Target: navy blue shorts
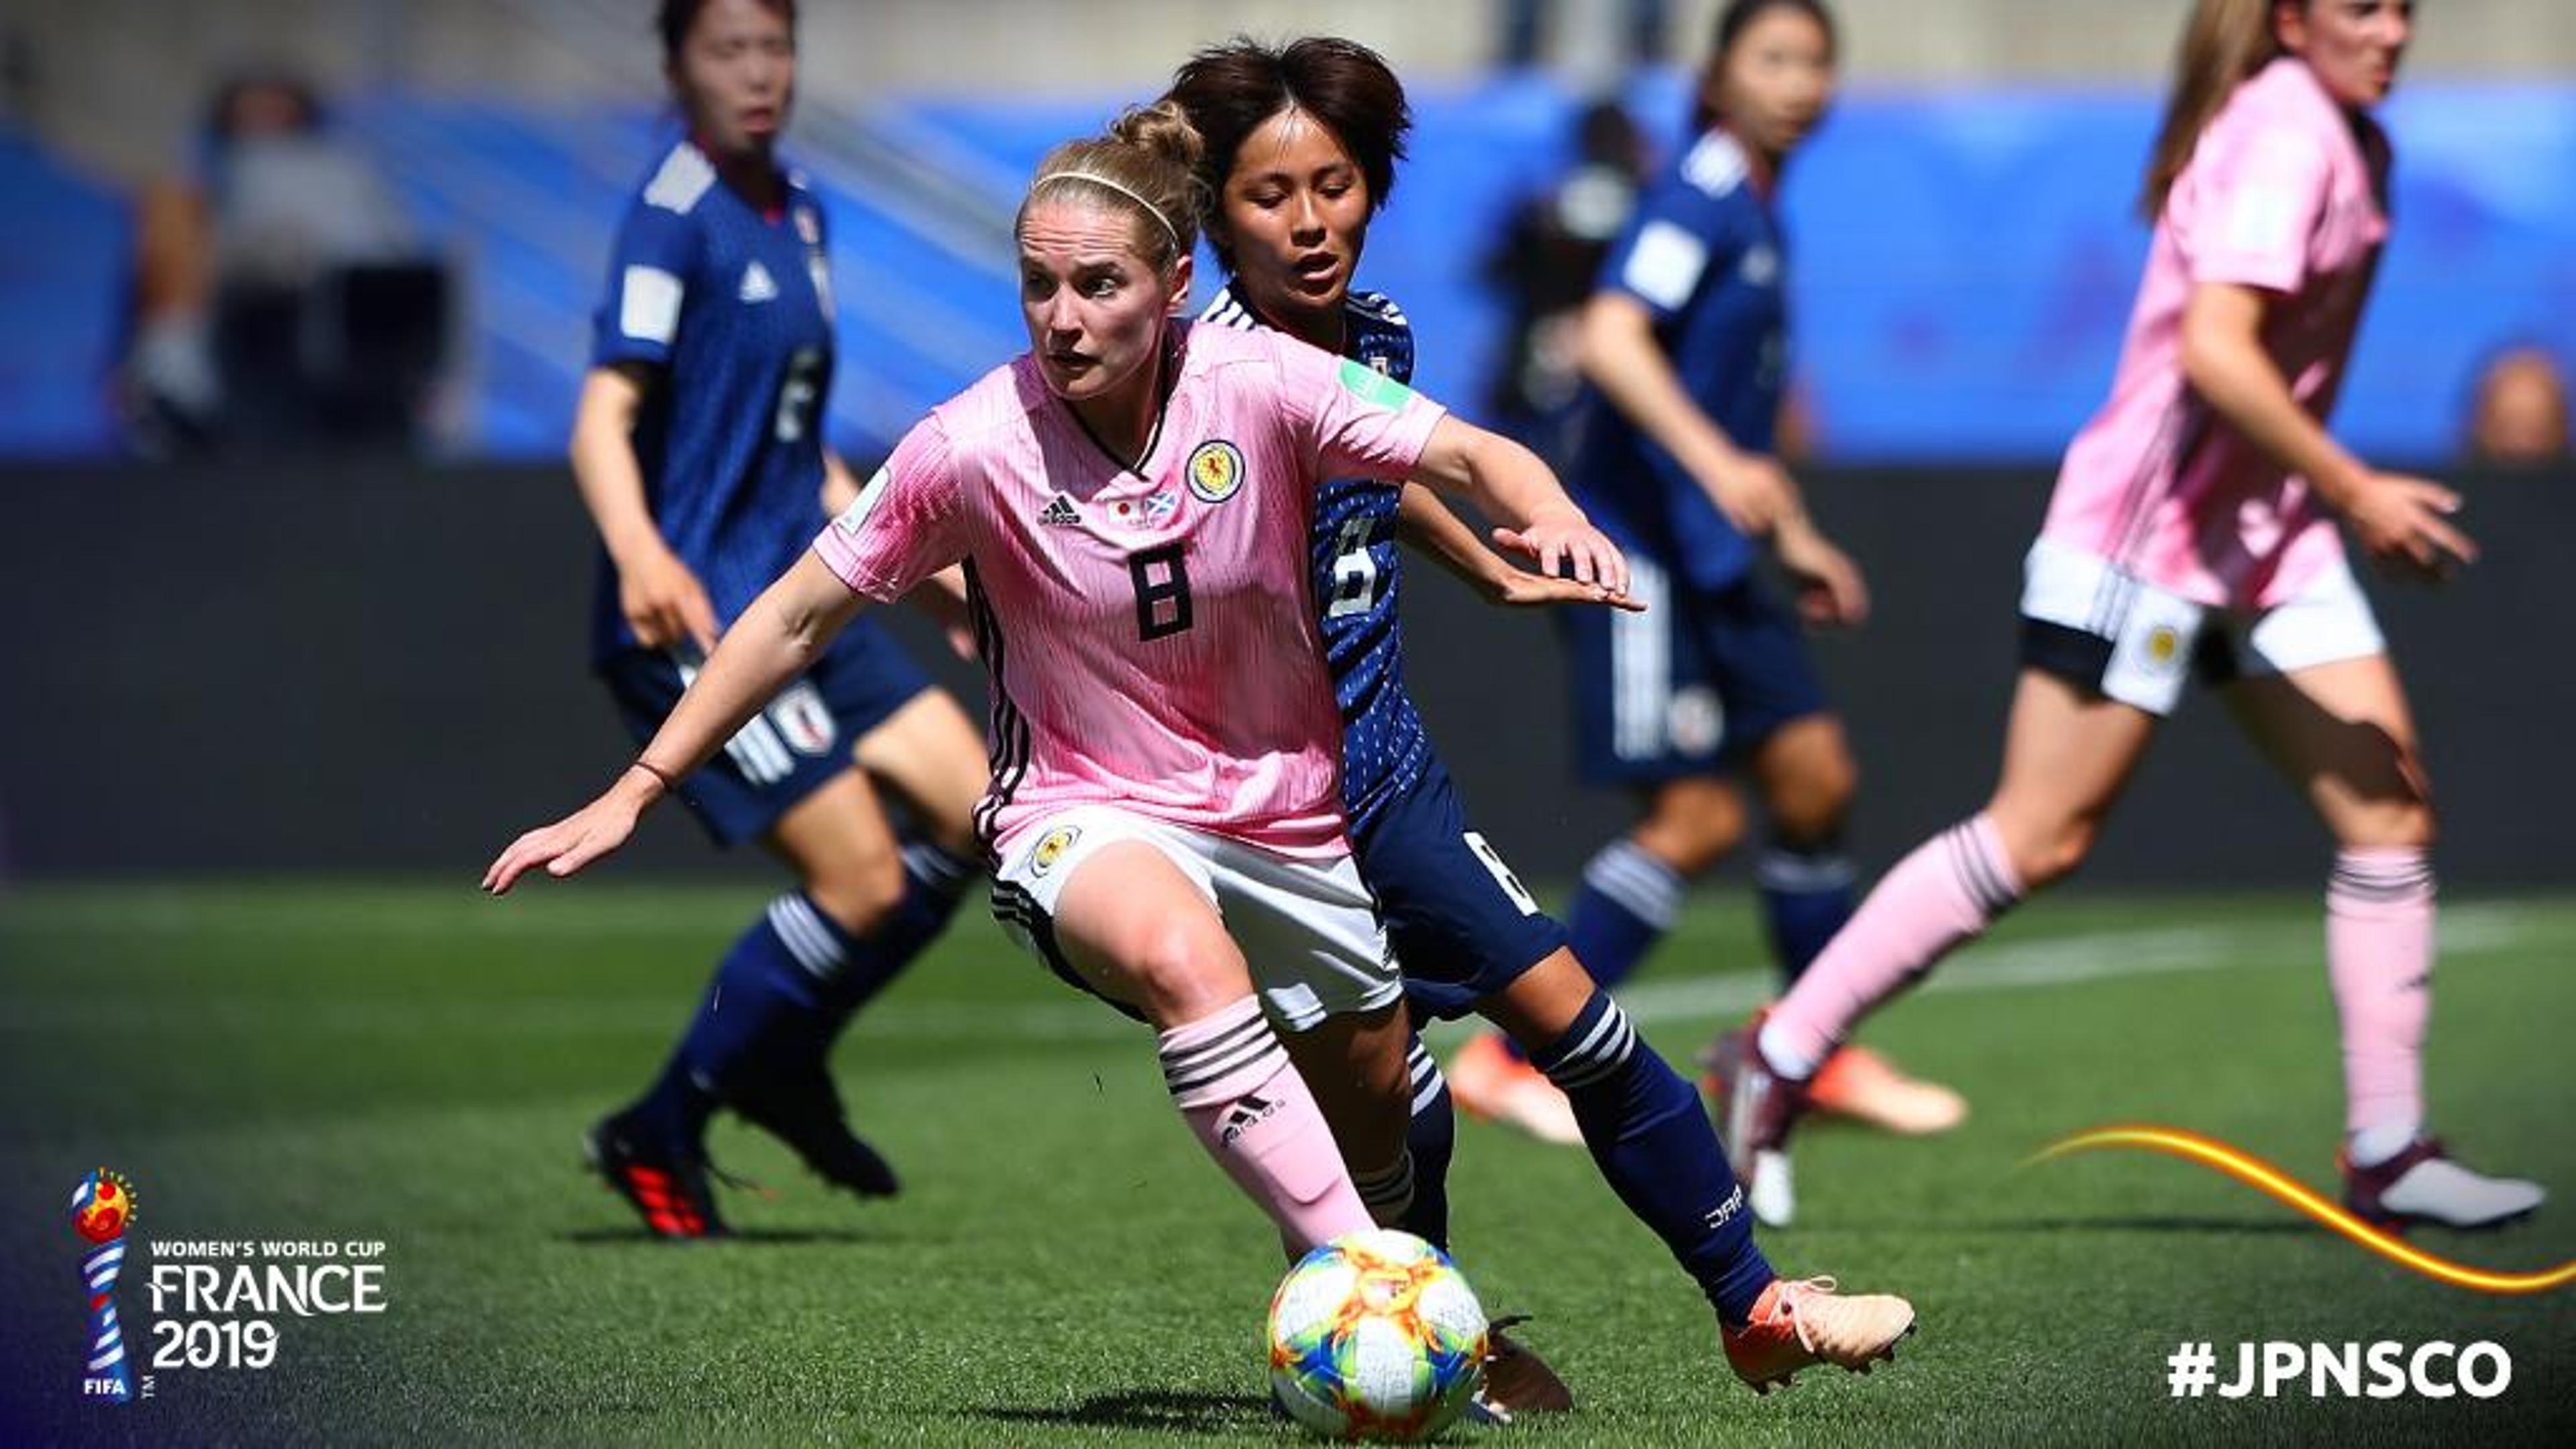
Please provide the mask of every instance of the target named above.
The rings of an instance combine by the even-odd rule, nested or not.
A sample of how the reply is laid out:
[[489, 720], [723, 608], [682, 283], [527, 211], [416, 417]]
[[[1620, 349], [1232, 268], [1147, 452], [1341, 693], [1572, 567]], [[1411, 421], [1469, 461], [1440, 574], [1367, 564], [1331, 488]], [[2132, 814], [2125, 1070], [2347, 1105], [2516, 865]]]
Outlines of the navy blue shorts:
[[[679, 793], [718, 845], [729, 846], [764, 835], [790, 809], [850, 765], [855, 742], [932, 685], [928, 677], [876, 621], [861, 616], [845, 627], [813, 668], [788, 686], [710, 761], [682, 782]], [[657, 731], [696, 672], [696, 656], [629, 648], [600, 662], [598, 671], [616, 699], [622, 718], [641, 747]]]
[[1544, 912], [1481, 835], [1469, 829], [1446, 768], [1434, 757], [1412, 783], [1393, 792], [1353, 825], [1352, 841], [1361, 879], [1376, 898], [1415, 1018], [1449, 1019], [1471, 1014], [1479, 1000], [1499, 991], [1568, 942], [1563, 928]]
[[1553, 610], [1571, 648], [1569, 683], [1574, 692], [1577, 744], [1582, 778], [1599, 784], [1644, 784], [1711, 772], [1736, 760], [1787, 724], [1830, 708], [1795, 615], [1751, 575], [1719, 591], [1698, 589], [1631, 553], [1632, 593], [1648, 605], [1644, 614], [1584, 607]]

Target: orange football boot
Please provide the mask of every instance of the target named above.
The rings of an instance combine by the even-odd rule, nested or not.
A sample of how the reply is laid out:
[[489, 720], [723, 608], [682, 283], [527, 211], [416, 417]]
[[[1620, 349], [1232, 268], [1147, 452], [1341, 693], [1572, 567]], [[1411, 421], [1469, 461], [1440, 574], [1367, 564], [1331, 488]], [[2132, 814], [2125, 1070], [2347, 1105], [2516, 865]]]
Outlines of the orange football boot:
[[1735, 1374], [1759, 1394], [1790, 1385], [1796, 1372], [1815, 1363], [1828, 1363], [1858, 1373], [1867, 1373], [1873, 1364], [1893, 1360], [1897, 1342], [1915, 1329], [1915, 1312], [1909, 1301], [1890, 1295], [1839, 1296], [1834, 1278], [1821, 1277], [1807, 1280], [1777, 1279], [1765, 1290], [1743, 1328], [1720, 1326], [1723, 1349]]

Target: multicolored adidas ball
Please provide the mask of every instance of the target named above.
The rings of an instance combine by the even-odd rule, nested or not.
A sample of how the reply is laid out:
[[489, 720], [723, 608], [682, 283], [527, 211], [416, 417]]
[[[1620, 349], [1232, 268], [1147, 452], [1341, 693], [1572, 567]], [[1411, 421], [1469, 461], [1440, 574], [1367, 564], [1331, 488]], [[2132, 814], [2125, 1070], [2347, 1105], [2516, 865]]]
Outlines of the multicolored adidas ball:
[[1433, 1436], [1457, 1419], [1481, 1384], [1488, 1337], [1488, 1317], [1449, 1256], [1419, 1237], [1391, 1229], [1350, 1234], [1309, 1253], [1290, 1270], [1272, 1298], [1268, 1319], [1269, 1369], [1273, 1397], [1293, 1420], [1320, 1434], [1337, 1439], [1409, 1442]]

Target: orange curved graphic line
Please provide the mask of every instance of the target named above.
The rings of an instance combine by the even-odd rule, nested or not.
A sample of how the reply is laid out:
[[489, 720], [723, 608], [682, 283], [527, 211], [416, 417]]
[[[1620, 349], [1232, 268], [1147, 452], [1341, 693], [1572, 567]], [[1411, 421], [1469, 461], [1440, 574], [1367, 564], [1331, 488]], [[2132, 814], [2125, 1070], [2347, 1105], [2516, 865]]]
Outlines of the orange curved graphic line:
[[2374, 1253], [2428, 1277], [2458, 1287], [2496, 1294], [2538, 1294], [2576, 1282], [2576, 1259], [2534, 1272], [2508, 1273], [2478, 1269], [2421, 1250], [2355, 1216], [2295, 1180], [2269, 1162], [2220, 1141], [2183, 1129], [2145, 1125], [2114, 1125], [2076, 1134], [2048, 1146], [2028, 1160], [2034, 1164], [2077, 1152], [2126, 1146], [2162, 1152], [2211, 1167], [2302, 1213]]

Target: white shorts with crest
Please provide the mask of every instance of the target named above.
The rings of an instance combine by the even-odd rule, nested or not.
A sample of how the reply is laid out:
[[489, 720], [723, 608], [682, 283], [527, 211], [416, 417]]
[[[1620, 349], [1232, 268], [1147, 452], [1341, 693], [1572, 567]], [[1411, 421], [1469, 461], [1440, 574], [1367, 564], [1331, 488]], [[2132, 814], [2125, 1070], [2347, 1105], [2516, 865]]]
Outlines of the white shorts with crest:
[[1112, 843], [1135, 842], [1156, 850], [1196, 887], [1218, 914], [1249, 965], [1253, 983], [1271, 1019], [1289, 1031], [1307, 1031], [1332, 1015], [1378, 1010], [1401, 998], [1401, 977], [1371, 899], [1348, 853], [1322, 859], [1298, 858], [1108, 805], [1083, 805], [1056, 812], [1015, 831], [994, 878], [993, 910], [1007, 932], [1062, 977], [1097, 994], [1056, 945], [1056, 905], [1067, 882]]
[[2280, 674], [2385, 651], [2371, 606], [2342, 558], [2289, 599], [2265, 609], [2237, 611], [2203, 605], [2136, 578], [2105, 559], [2042, 537], [2026, 556], [2022, 662], [2157, 716], [2169, 716], [2195, 669], [2209, 683]]

